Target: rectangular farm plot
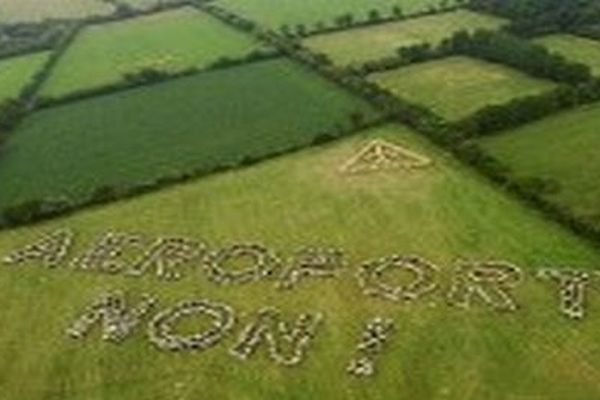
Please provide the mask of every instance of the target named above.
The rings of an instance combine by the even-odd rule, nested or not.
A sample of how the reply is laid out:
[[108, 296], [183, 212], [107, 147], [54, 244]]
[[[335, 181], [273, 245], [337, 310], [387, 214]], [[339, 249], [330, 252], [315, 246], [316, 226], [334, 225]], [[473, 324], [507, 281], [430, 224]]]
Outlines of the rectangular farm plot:
[[548, 199], [572, 210], [574, 214], [596, 225], [600, 226], [600, 164], [598, 153], [600, 146], [600, 135], [598, 129], [600, 125], [600, 103], [557, 115], [506, 133], [492, 136], [481, 141], [485, 150], [509, 167], [518, 176], [524, 178], [541, 178], [552, 183], [556, 190], [545, 195]]
[[19, 96], [20, 92], [30, 81], [37, 71], [39, 71], [49, 56], [49, 52], [41, 52], [0, 60], [0, 102], [8, 98], [15, 98]]
[[176, 10], [105, 24], [93, 25], [83, 30], [59, 61], [51, 76], [42, 89], [41, 96], [56, 97], [77, 91], [101, 86], [121, 81], [126, 73], [133, 73], [145, 68], [150, 68], [172, 72], [191, 67], [203, 67], [223, 57], [242, 57], [260, 46], [254, 39], [236, 31], [210, 16], [188, 7]]
[[98, 0], [2, 0], [0, 4], [0, 23], [35, 22], [53, 18], [56, 19], [70, 19], [81, 18], [94, 15], [109, 15], [115, 10], [111, 3]]
[[41, 111], [29, 118], [9, 138], [0, 157], [0, 209], [38, 199], [62, 199], [75, 204], [90, 198], [99, 188], [136, 186], [152, 183], [163, 177], [175, 177], [194, 172], [210, 172], [218, 168], [238, 165], [244, 162], [309, 144], [324, 132], [336, 132], [338, 125], [350, 127], [357, 112], [367, 120], [378, 115], [368, 104], [342, 91], [331, 83], [286, 60], [273, 60], [220, 71], [208, 72], [155, 85], [91, 99]]
[[464, 10], [428, 16], [402, 21], [388, 23], [315, 36], [305, 41], [305, 45], [317, 52], [328, 55], [334, 63], [343, 65], [356, 64], [385, 57], [394, 56], [399, 48], [425, 43], [436, 45], [445, 38], [460, 30], [488, 29], [493, 30], [502, 26], [506, 21], [499, 18]]
[[595, 40], [566, 34], [557, 34], [543, 37], [535, 40], [535, 42], [545, 47], [549, 50], [557, 53], [572, 61], [581, 63], [590, 67], [593, 74], [600, 77], [600, 42]]
[[[278, 28], [283, 25], [293, 26], [302, 24], [311, 29], [317, 24], [334, 27], [336, 18], [342, 15], [351, 14], [354, 20], [367, 20], [370, 10], [376, 10], [383, 16], [391, 15], [393, 7], [400, 7], [403, 13], [407, 15], [439, 7], [439, 1], [435, 0], [312, 0], [308, 1], [290, 0], [215, 0], [217, 5], [264, 25], [274, 28]], [[456, 0], [450, 0], [446, 3], [449, 6], [457, 2]]]
[[466, 57], [450, 57], [445, 59], [416, 64], [394, 70], [370, 75], [369, 79], [400, 97], [412, 102], [428, 107], [434, 112], [450, 120], [458, 120], [468, 116], [487, 105], [498, 105], [519, 97], [539, 94], [555, 87], [555, 83], [531, 77], [513, 69], [501, 65]]

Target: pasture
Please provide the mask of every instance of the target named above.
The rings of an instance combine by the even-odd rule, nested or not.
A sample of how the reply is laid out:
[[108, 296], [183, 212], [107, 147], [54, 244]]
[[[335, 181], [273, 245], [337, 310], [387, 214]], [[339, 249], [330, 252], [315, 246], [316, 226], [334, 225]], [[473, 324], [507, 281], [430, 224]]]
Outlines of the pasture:
[[183, 8], [169, 11], [107, 24], [93, 25], [83, 30], [59, 61], [50, 78], [42, 88], [41, 96], [58, 97], [74, 91], [93, 88], [121, 81], [126, 73], [133, 73], [145, 68], [151, 68], [163, 71], [173, 72], [192, 67], [203, 67], [223, 57], [242, 57], [260, 46], [253, 39], [237, 32], [210, 16], [190, 8]]
[[33, 199], [64, 199], [75, 204], [87, 199], [100, 187], [126, 187], [152, 183], [161, 178], [177, 176], [195, 171], [207, 172], [216, 168], [237, 165], [245, 159], [254, 159], [308, 144], [324, 132], [336, 131], [338, 126], [352, 126], [351, 114], [359, 112], [366, 122], [377, 114], [370, 106], [340, 90], [334, 85], [286, 60], [278, 59], [219, 71], [207, 72], [155, 85], [91, 99], [40, 111], [27, 119], [17, 131], [12, 133], [3, 148], [3, 155], [0, 159], [0, 181], [4, 183], [0, 195], [0, 209]]
[[110, 3], [96, 0], [3, 0], [0, 7], [0, 23], [35, 22], [50, 18], [61, 19], [66, 19], [81, 18], [93, 15], [107, 15], [112, 13], [114, 9]]
[[[135, 277], [72, 269], [63, 265], [51, 270], [35, 264], [0, 267], [0, 318], [9, 329], [0, 329], [0, 387], [5, 398], [61, 400], [148, 399], [309, 399], [386, 400], [399, 397], [415, 400], [454, 400], [496, 398], [592, 399], [598, 397], [600, 301], [596, 292], [590, 292], [588, 318], [575, 323], [559, 315], [556, 286], [529, 278], [512, 293], [521, 307], [516, 312], [496, 312], [481, 302], [466, 310], [446, 305], [439, 290], [413, 303], [397, 303], [364, 296], [353, 277], [361, 261], [396, 253], [422, 255], [442, 267], [445, 277], [456, 258], [507, 260], [530, 272], [541, 266], [560, 265], [583, 268], [598, 267], [600, 253], [553, 224], [545, 221], [407, 129], [392, 125], [372, 129], [340, 142], [272, 160], [239, 171], [227, 172], [133, 199], [90, 210], [36, 226], [0, 233], [0, 256], [35, 240], [43, 233], [66, 227], [77, 233], [70, 257], [79, 255], [108, 230], [148, 235], [184, 235], [206, 240], [212, 248], [241, 240], [257, 241], [288, 255], [301, 245], [333, 245], [347, 250], [349, 264], [336, 279], [306, 279], [296, 288], [281, 292], [268, 281], [222, 287], [208, 281], [200, 268], [186, 265], [182, 280], [165, 283], [150, 275]], [[232, 304], [245, 324], [261, 306], [277, 306], [289, 319], [303, 312], [323, 312], [324, 319], [301, 365], [288, 368], [273, 364], [263, 348], [245, 362], [229, 356], [235, 336], [206, 351], [174, 353], [157, 349], [147, 341], [143, 326], [121, 344], [102, 342], [97, 330], [85, 339], [71, 339], [64, 330], [101, 291], [108, 288], [124, 289], [134, 302], [144, 293], [158, 294], [161, 309], [183, 299], [204, 297]], [[432, 159], [431, 168], [409, 171], [397, 170], [350, 177], [338, 175], [338, 167], [372, 139], [386, 139]], [[395, 319], [397, 328], [378, 357], [374, 377], [354, 378], [345, 371], [365, 320], [379, 315]], [[188, 333], [209, 323], [200, 317], [184, 323], [178, 328]]]
[[449, 120], [458, 120], [468, 116], [487, 105], [495, 105], [504, 103], [516, 98], [531, 95], [535, 95], [554, 87], [553, 83], [528, 76], [520, 72], [502, 65], [466, 57], [450, 57], [444, 59], [415, 64], [405, 67], [370, 75], [369, 80], [392, 92], [401, 98], [429, 107], [432, 111]]
[[0, 101], [10, 98], [15, 98], [19, 96], [21, 90], [26, 86], [37, 71], [39, 71], [48, 58], [49, 52], [40, 52], [31, 54], [3, 59], [0, 60]]
[[[376, 10], [382, 15], [391, 15], [393, 6], [400, 6], [404, 14], [408, 15], [424, 11], [432, 7], [437, 7], [440, 2], [433, 0], [372, 0], [368, 1], [360, 0], [314, 0], [302, 2], [294, 0], [216, 0], [215, 4], [252, 20], [260, 24], [273, 28], [278, 28], [283, 25], [292, 26], [302, 24], [311, 29], [316, 23], [322, 23], [328, 26], [333, 26], [336, 18], [344, 14], [352, 14], [355, 20], [366, 20], [371, 10]], [[455, 0], [449, 0], [447, 4], [452, 5]]]
[[588, 220], [594, 224], [600, 226], [600, 189], [597, 184], [600, 180], [600, 159], [597, 154], [600, 143], [598, 128], [600, 121], [600, 105], [596, 104], [557, 115], [529, 125], [484, 139], [481, 142], [485, 150], [509, 167], [518, 177], [543, 178], [559, 183], [559, 191], [547, 195], [549, 199], [571, 209], [574, 214]]
[[394, 22], [314, 36], [307, 39], [304, 44], [314, 51], [325, 54], [331, 58], [334, 63], [342, 65], [360, 64], [365, 62], [395, 55], [397, 50], [402, 47], [407, 47], [424, 43], [428, 43], [435, 46], [454, 33], [461, 30], [472, 31], [478, 29], [496, 30], [506, 22], [499, 18], [464, 10], [457, 11], [416, 18], [404, 21]]
[[600, 77], [600, 42], [590, 39], [567, 34], [555, 34], [537, 38], [534, 42], [543, 46], [551, 51], [559, 54], [575, 62], [581, 63], [590, 67], [593, 74]]

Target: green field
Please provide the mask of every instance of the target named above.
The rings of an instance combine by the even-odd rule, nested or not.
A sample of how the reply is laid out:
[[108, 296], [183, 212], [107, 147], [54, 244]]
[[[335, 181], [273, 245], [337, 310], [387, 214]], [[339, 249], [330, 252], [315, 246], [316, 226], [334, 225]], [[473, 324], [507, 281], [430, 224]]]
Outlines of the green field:
[[536, 39], [535, 42], [547, 48], [551, 51], [562, 55], [570, 60], [581, 63], [590, 67], [594, 75], [600, 76], [600, 42], [594, 40], [567, 34], [555, 34]]
[[[33, 400], [243, 399], [436, 400], [524, 399], [598, 399], [600, 358], [600, 303], [597, 293], [589, 293], [589, 316], [581, 322], [570, 322], [558, 314], [556, 286], [538, 282], [530, 275], [514, 294], [521, 307], [516, 313], [496, 313], [479, 304], [466, 311], [445, 305], [439, 291], [413, 304], [393, 303], [363, 296], [353, 277], [360, 261], [394, 253], [422, 255], [441, 266], [445, 274], [457, 257], [514, 261], [530, 274], [540, 266], [598, 267], [600, 253], [519, 204], [417, 136], [400, 127], [391, 126], [374, 129], [338, 143], [263, 163], [242, 171], [226, 173], [41, 225], [0, 233], [0, 256], [58, 228], [71, 228], [76, 234], [74, 257], [107, 230], [142, 233], [151, 236], [179, 234], [207, 240], [212, 247], [240, 240], [259, 241], [287, 255], [301, 245], [335, 245], [346, 249], [350, 263], [339, 279], [303, 281], [295, 290], [281, 292], [267, 282], [222, 288], [209, 282], [200, 270], [189, 268], [180, 282], [161, 283], [153, 276], [137, 278], [59, 268], [52, 270], [33, 265], [0, 268], [0, 316], [5, 328], [0, 330], [0, 391], [6, 399]], [[281, 308], [290, 317], [302, 312], [322, 311], [326, 317], [303, 364], [295, 368], [279, 367], [269, 361], [263, 349], [245, 363], [227, 355], [235, 336], [209, 351], [177, 354], [156, 350], [145, 337], [145, 326], [120, 345], [101, 342], [97, 333], [81, 341], [65, 337], [64, 330], [101, 290], [125, 288], [135, 301], [144, 292], [158, 295], [161, 309], [185, 298], [204, 297], [234, 305], [244, 325], [260, 306], [272, 305]], [[433, 159], [431, 168], [411, 171], [400, 170], [355, 176], [340, 176], [337, 168], [372, 138], [385, 138]], [[372, 378], [353, 378], [345, 371], [365, 320], [379, 315], [394, 318], [398, 327], [377, 362], [377, 374]], [[204, 321], [184, 325], [190, 330]]]
[[0, 7], [0, 23], [11, 23], [29, 21], [39, 21], [51, 18], [81, 18], [92, 15], [106, 15], [111, 13], [115, 10], [109, 3], [97, 0], [3, 0]]
[[49, 52], [42, 52], [0, 60], [0, 101], [10, 98], [17, 98], [24, 86], [26, 86], [34, 75], [43, 65], [48, 58]]
[[[308, 28], [319, 22], [330, 26], [334, 25], [335, 18], [341, 15], [351, 13], [356, 20], [366, 20], [369, 12], [377, 9], [381, 15], [390, 15], [394, 6], [400, 6], [405, 14], [412, 14], [426, 10], [431, 7], [439, 6], [439, 1], [430, 0], [313, 0], [304, 2], [293, 0], [215, 0], [216, 4], [245, 17], [273, 28], [277, 28], [285, 24], [292, 26], [299, 24], [305, 24]], [[448, 5], [454, 4], [455, 0], [449, 0]]]
[[543, 178], [558, 182], [560, 189], [557, 193], [547, 196], [551, 200], [568, 207], [577, 215], [595, 224], [600, 226], [600, 186], [600, 158], [596, 155], [600, 144], [600, 136], [598, 129], [600, 122], [600, 105], [597, 104], [554, 116], [509, 132], [484, 139], [482, 143], [485, 149], [513, 170], [517, 176]]
[[553, 83], [530, 77], [520, 72], [501, 65], [466, 57], [450, 57], [445, 59], [416, 64], [394, 70], [370, 75], [368, 79], [402, 98], [429, 107], [434, 112], [450, 120], [457, 120], [468, 116], [487, 105], [495, 105], [505, 103], [513, 99], [530, 95], [535, 95], [553, 88]]
[[90, 26], [79, 35], [60, 60], [50, 78], [43, 87], [41, 94], [45, 96], [57, 97], [77, 90], [93, 88], [120, 81], [124, 74], [138, 71], [149, 67], [169, 71], [176, 71], [194, 66], [203, 67], [225, 56], [234, 58], [246, 55], [259, 46], [254, 40], [229, 28], [210, 16], [190, 8], [184, 8], [176, 10], [160, 13], [119, 22]]
[[311, 37], [305, 41], [305, 45], [317, 52], [328, 55], [335, 63], [345, 65], [363, 63], [370, 60], [374, 60], [395, 55], [398, 48], [425, 43], [436, 45], [444, 39], [461, 30], [488, 29], [492, 30], [500, 27], [506, 22], [501, 19], [464, 10], [457, 11], [395, 22], [348, 30]]
[[213, 170], [216, 166], [236, 165], [246, 157], [255, 158], [311, 143], [317, 135], [335, 130], [336, 125], [351, 126], [350, 114], [360, 112], [368, 119], [376, 114], [366, 103], [341, 91], [334, 85], [285, 60], [273, 60], [220, 71], [208, 72], [160, 84], [83, 101], [38, 112], [27, 119], [5, 144], [0, 162], [0, 182], [4, 182], [0, 195], [0, 209], [29, 200], [42, 198], [67, 199], [76, 203], [88, 197], [99, 187], [108, 185], [120, 187], [154, 182], [159, 177], [178, 176], [184, 172]]

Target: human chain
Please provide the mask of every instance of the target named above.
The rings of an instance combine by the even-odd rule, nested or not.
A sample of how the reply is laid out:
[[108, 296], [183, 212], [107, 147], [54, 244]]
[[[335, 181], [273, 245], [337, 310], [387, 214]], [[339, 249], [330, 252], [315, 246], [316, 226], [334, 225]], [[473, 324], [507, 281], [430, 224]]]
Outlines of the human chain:
[[[235, 243], [219, 248], [211, 248], [203, 241], [192, 238], [171, 236], [152, 238], [136, 233], [107, 231], [78, 256], [69, 257], [74, 245], [74, 233], [67, 229], [60, 229], [44, 235], [33, 242], [11, 252], [1, 259], [4, 265], [19, 266], [34, 263], [52, 269], [63, 267], [71, 270], [124, 275], [134, 277], [153, 275], [161, 281], [180, 280], [195, 267], [204, 272], [208, 281], [218, 285], [244, 285], [261, 281], [272, 282], [275, 289], [287, 291], [297, 289], [302, 281], [335, 279], [340, 277], [351, 268], [343, 249], [332, 247], [302, 247], [287, 258], [263, 245], [255, 243]], [[497, 311], [514, 312], [521, 307], [512, 292], [527, 278], [552, 283], [557, 292], [559, 307], [562, 314], [571, 319], [578, 320], [585, 317], [589, 289], [600, 279], [600, 271], [545, 267], [534, 271], [528, 276], [520, 267], [505, 261], [460, 261], [452, 268], [449, 282], [444, 284], [441, 268], [420, 256], [396, 254], [359, 263], [355, 278], [364, 295], [383, 301], [398, 302], [411, 302], [439, 293], [449, 306], [467, 309], [479, 304]], [[403, 279], [397, 279], [400, 273], [408, 276]], [[85, 318], [81, 323], [82, 328], [86, 324]]]

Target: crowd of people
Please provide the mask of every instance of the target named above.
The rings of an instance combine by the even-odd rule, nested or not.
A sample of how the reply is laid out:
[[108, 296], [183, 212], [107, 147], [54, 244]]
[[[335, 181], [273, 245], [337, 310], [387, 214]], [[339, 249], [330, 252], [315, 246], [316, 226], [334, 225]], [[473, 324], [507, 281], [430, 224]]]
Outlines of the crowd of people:
[[456, 306], [463, 308], [470, 308], [473, 302], [476, 296], [493, 309], [501, 311], [515, 311], [518, 307], [510, 293], [511, 289], [522, 281], [522, 273], [521, 269], [514, 265], [507, 262], [499, 261], [485, 261], [483, 262], [464, 262], [459, 264], [458, 271], [454, 274], [451, 286], [447, 294], [447, 299], [450, 304]]
[[127, 273], [129, 275], [137, 276], [145, 274], [149, 270], [154, 269], [157, 277], [164, 280], [179, 280], [182, 276], [181, 272], [179, 268], [202, 255], [206, 248], [205, 244], [193, 239], [182, 237], [160, 237], [144, 253], [142, 257], [128, 268]]
[[359, 377], [367, 377], [375, 374], [375, 364], [377, 355], [381, 353], [387, 340], [394, 330], [394, 323], [391, 319], [379, 317], [375, 317], [367, 323], [361, 335], [361, 339], [356, 348], [356, 356], [348, 363], [347, 371], [352, 375]]
[[586, 288], [590, 281], [591, 277], [589, 272], [583, 271], [568, 270], [548, 269], [544, 269], [539, 272], [538, 276], [541, 278], [547, 278], [552, 280], [559, 285], [560, 293], [560, 309], [563, 314], [572, 319], [582, 319], [585, 315], [585, 303], [586, 299], [585, 294]]
[[[393, 301], [409, 301], [416, 300], [437, 288], [437, 284], [435, 280], [435, 276], [439, 268], [423, 258], [416, 256], [394, 255], [367, 262], [361, 265], [357, 274], [358, 282], [365, 295], [377, 297]], [[409, 284], [392, 285], [385, 282], [385, 274], [391, 270], [406, 271], [410, 273], [413, 277]]]
[[316, 330], [322, 319], [322, 315], [318, 313], [314, 314], [303, 313], [298, 316], [294, 323], [289, 323], [282, 320], [279, 311], [270, 307], [260, 309], [257, 319], [244, 328], [236, 343], [230, 350], [230, 354], [242, 360], [246, 360], [255, 353], [258, 348], [263, 342], [267, 344], [269, 357], [277, 364], [288, 367], [300, 364], [304, 358], [307, 348], [314, 338]]
[[105, 292], [101, 294], [99, 299], [86, 309], [82, 316], [75, 320], [73, 324], [69, 326], [66, 333], [71, 337], [75, 339], [80, 339], [88, 335], [94, 325], [98, 323], [102, 323], [102, 339], [110, 342], [119, 343], [123, 341], [141, 321], [143, 317], [149, 313], [157, 303], [157, 299], [148, 295], [143, 295], [142, 300], [131, 312], [127, 310], [125, 295], [120, 291]]
[[[206, 350], [220, 342], [231, 330], [235, 323], [235, 313], [232, 307], [225, 304], [203, 299], [182, 301], [173, 307], [160, 312], [152, 319], [148, 326], [148, 336], [150, 341], [160, 349], [173, 351]], [[182, 335], [177, 333], [175, 327], [182, 318], [206, 314], [212, 318], [212, 322], [209, 328], [203, 330], [202, 332], [190, 335]]]
[[[222, 285], [247, 283], [248, 282], [255, 282], [271, 276], [280, 268], [281, 262], [279, 258], [265, 246], [259, 244], [247, 243], [237, 243], [230, 246], [214, 251], [208, 253], [203, 262], [203, 266], [209, 280], [214, 283]], [[232, 266], [226, 267], [226, 264], [236, 262], [242, 263], [243, 259], [250, 260], [247, 266]]]
[[289, 265], [281, 274], [278, 278], [278, 287], [282, 289], [291, 289], [295, 287], [301, 279], [309, 277], [318, 278], [332, 278], [336, 277], [339, 270], [347, 266], [344, 250], [337, 248], [325, 248], [305, 247], [298, 250], [290, 261]]
[[121, 260], [121, 258], [125, 252], [132, 249], [141, 249], [144, 244], [142, 236], [137, 234], [109, 231], [102, 235], [98, 242], [82, 255], [74, 259], [71, 263], [72, 268], [78, 270], [92, 270], [114, 274], [122, 272], [127, 265], [127, 261]]
[[60, 229], [43, 235], [35, 242], [9, 254], [2, 259], [3, 263], [9, 265], [16, 265], [38, 260], [46, 267], [53, 268], [59, 266], [68, 254], [73, 238], [73, 231], [66, 229]]

